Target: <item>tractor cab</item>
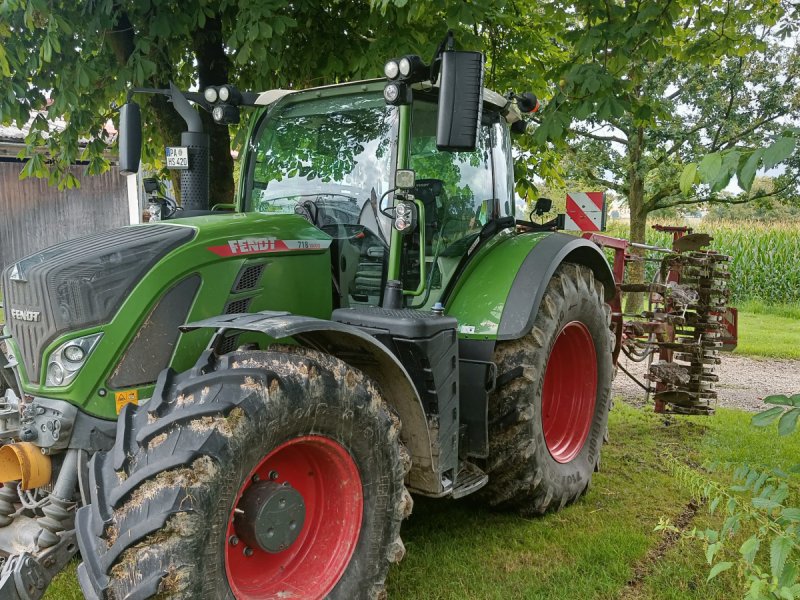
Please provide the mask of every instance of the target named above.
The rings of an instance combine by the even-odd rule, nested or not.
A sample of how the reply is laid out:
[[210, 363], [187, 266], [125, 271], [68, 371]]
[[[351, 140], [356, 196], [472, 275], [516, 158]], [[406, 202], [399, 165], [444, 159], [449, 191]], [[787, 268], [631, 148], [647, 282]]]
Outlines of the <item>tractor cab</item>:
[[[388, 275], [392, 233], [397, 216], [395, 205], [403, 196], [412, 199], [417, 217], [416, 234], [398, 236], [399, 275], [409, 307], [427, 308], [440, 300], [455, 270], [489, 222], [513, 215], [513, 188], [509, 132], [500, 111], [508, 100], [489, 92], [474, 150], [458, 151], [437, 147], [438, 88], [413, 89], [409, 106], [399, 107], [386, 103], [383, 93], [385, 81], [375, 81], [288, 94], [265, 111], [255, 126], [250, 152], [245, 160], [241, 211], [300, 215], [332, 237], [331, 255], [334, 284], [333, 307], [380, 306]], [[403, 149], [407, 155], [401, 158], [414, 177], [405, 189], [396, 185], [398, 154]], [[399, 143], [401, 111], [408, 110], [411, 124], [403, 146]]]

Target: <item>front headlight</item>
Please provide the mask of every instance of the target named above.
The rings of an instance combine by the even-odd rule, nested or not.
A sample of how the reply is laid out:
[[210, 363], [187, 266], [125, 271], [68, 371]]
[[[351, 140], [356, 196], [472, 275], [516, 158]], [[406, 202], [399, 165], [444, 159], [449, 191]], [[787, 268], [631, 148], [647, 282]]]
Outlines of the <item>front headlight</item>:
[[102, 336], [102, 332], [80, 338], [69, 340], [54, 350], [50, 357], [47, 370], [46, 387], [59, 387], [67, 385], [73, 380], [85, 363], [88, 357]]

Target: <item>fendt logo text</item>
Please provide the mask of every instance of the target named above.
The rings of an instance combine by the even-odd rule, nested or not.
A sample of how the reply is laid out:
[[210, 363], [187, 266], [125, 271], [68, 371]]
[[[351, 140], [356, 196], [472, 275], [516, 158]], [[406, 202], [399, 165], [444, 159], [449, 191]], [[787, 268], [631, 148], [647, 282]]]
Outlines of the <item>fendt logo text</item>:
[[31, 322], [38, 322], [40, 319], [40, 311], [35, 311], [10, 308], [11, 317], [16, 320]]

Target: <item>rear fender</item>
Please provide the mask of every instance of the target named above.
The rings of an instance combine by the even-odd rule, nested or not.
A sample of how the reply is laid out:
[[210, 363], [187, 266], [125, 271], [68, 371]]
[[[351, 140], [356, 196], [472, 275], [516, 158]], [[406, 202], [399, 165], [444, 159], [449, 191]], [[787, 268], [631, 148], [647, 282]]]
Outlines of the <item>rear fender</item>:
[[446, 303], [447, 314], [458, 319], [460, 337], [464, 339], [493, 340], [510, 340], [522, 337], [531, 331], [546, 287], [559, 265], [566, 261], [591, 267], [596, 278], [604, 284], [606, 302], [614, 298], [615, 286], [612, 271], [602, 251], [591, 241], [561, 233], [528, 233], [508, 236], [505, 240], [490, 246], [473, 260], [475, 264], [467, 268]]
[[602, 251], [593, 243], [587, 240], [560, 233], [553, 233], [534, 246], [520, 265], [511, 288], [508, 293], [498, 330], [497, 340], [515, 339], [527, 335], [531, 330], [547, 285], [558, 267], [565, 262], [584, 265], [592, 270], [596, 279], [603, 283], [606, 302], [610, 302], [615, 295], [615, 284], [612, 271]]
[[354, 327], [336, 322], [282, 312], [265, 311], [260, 313], [219, 316], [188, 324], [180, 328], [185, 332], [206, 328], [216, 329], [217, 333], [208, 347], [213, 348], [228, 330], [262, 333], [277, 341], [291, 338], [300, 345], [318, 350], [334, 356], [360, 370], [373, 379], [379, 386], [387, 401], [397, 413], [402, 423], [400, 437], [410, 452], [412, 459], [412, 467], [409, 477], [409, 487], [424, 494], [437, 495], [443, 491], [433, 456], [427, 420], [420, 398], [406, 369], [387, 348], [373, 337]]

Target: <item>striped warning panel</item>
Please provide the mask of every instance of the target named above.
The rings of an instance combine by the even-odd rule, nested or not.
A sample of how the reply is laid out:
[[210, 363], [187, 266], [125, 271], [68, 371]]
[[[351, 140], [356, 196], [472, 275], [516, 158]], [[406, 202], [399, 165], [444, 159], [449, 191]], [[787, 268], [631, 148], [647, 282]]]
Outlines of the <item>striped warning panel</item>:
[[566, 196], [566, 208], [565, 229], [577, 231], [601, 231], [605, 229], [605, 192], [568, 192]]

